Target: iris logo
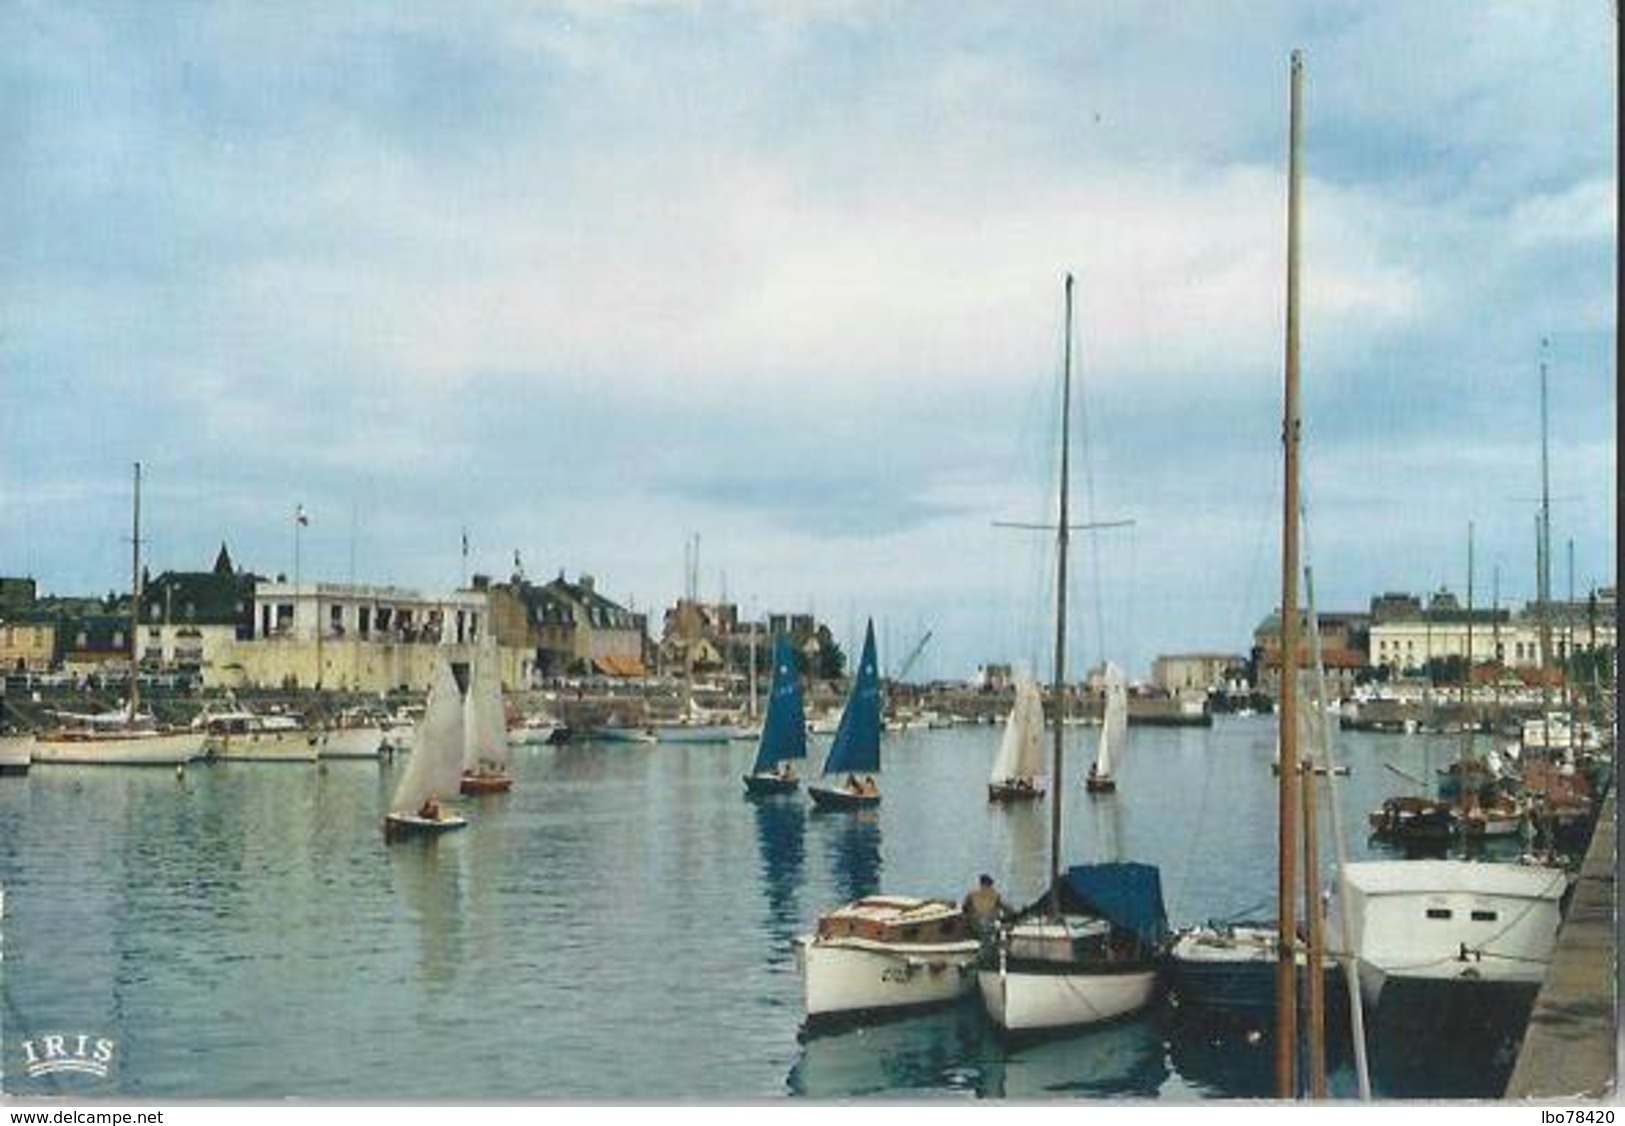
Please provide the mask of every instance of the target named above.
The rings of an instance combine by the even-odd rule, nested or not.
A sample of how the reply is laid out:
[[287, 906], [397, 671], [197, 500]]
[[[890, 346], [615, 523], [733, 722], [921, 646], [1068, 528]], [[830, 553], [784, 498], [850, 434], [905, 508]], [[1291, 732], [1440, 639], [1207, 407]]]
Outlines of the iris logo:
[[105, 1038], [93, 1038], [87, 1034], [51, 1034], [21, 1041], [27, 1075], [34, 1078], [57, 1073], [77, 1073], [102, 1078], [107, 1077], [116, 1049], [115, 1041]]

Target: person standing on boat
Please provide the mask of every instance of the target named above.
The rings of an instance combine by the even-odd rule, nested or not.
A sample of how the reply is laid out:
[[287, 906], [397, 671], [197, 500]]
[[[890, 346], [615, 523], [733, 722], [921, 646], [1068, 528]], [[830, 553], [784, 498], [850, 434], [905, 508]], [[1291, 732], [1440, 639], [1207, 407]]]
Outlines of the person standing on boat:
[[985, 941], [991, 938], [1000, 922], [1013, 916], [1014, 912], [997, 891], [992, 877], [984, 873], [979, 877], [978, 886], [965, 896], [961, 908], [974, 934]]

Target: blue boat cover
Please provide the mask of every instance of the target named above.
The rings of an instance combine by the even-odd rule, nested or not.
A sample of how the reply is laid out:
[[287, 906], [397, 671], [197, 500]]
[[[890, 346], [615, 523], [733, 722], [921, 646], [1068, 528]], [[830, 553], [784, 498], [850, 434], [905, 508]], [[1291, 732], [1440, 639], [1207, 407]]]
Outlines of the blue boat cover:
[[773, 676], [764, 723], [752, 772], [759, 774], [770, 772], [780, 761], [805, 758], [806, 754], [806, 723], [800, 680], [792, 647], [786, 635], [780, 634], [775, 639]]
[[867, 625], [865, 640], [856, 677], [823, 769], [825, 775], [845, 773], [874, 773], [880, 769], [881, 701], [873, 625], [872, 618]]
[[1168, 926], [1160, 883], [1160, 872], [1156, 866], [1130, 862], [1076, 865], [1066, 872], [1062, 885], [1063, 908], [1089, 911], [1136, 935], [1146, 946], [1156, 946], [1167, 936]]

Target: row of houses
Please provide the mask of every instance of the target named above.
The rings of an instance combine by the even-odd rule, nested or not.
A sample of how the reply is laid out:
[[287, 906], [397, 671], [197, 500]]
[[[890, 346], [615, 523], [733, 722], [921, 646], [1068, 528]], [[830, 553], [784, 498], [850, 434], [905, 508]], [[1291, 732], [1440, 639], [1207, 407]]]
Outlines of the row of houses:
[[[143, 670], [195, 674], [207, 688], [314, 687], [368, 692], [427, 686], [440, 657], [466, 661], [481, 643], [494, 642], [507, 688], [518, 688], [565, 676], [641, 677], [652, 671], [706, 672], [746, 667], [751, 646], [761, 654], [775, 631], [790, 633], [815, 671], [824, 669], [839, 648], [811, 615], [771, 614], [760, 624], [741, 623], [735, 606], [683, 600], [666, 613], [662, 640], [651, 642], [646, 615], [626, 608], [600, 592], [591, 574], [534, 584], [518, 571], [503, 583], [477, 574], [466, 588], [440, 592], [358, 583], [301, 582], [266, 578], [236, 566], [223, 543], [211, 569], [145, 576], [135, 617], [133, 646]], [[59, 673], [79, 677], [128, 667], [132, 649], [130, 599], [39, 599], [32, 579], [0, 578], [0, 669], [7, 673]]]

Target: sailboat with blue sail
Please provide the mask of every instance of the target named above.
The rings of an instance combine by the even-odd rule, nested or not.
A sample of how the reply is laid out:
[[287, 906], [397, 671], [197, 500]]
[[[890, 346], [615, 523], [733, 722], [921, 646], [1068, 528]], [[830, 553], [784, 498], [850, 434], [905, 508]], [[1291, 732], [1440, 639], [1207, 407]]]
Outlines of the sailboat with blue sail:
[[793, 650], [787, 635], [779, 634], [775, 640], [773, 677], [766, 715], [751, 772], [743, 777], [746, 790], [752, 794], [774, 794], [791, 792], [799, 786], [792, 763], [806, 757], [806, 720], [799, 674]]
[[825, 809], [856, 809], [879, 805], [880, 795], [872, 776], [880, 770], [880, 740], [883, 714], [872, 618], [868, 623], [858, 669], [822, 772], [825, 778], [844, 775], [844, 780], [837, 786], [808, 784], [808, 792], [816, 806]]

